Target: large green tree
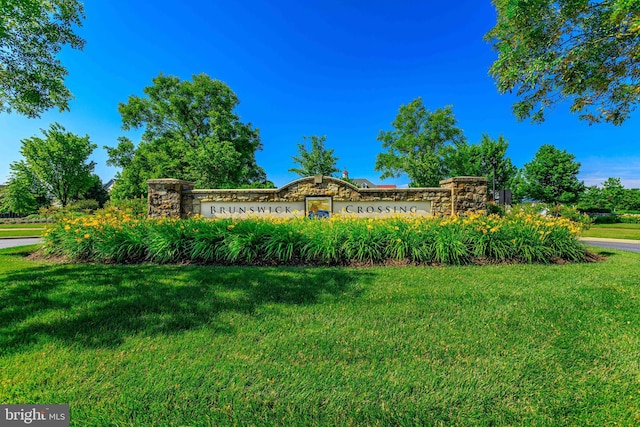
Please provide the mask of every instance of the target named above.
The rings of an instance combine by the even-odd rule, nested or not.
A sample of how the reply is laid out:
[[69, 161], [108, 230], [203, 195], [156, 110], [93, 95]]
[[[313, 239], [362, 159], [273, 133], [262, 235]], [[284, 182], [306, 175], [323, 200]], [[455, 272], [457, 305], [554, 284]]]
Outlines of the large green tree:
[[97, 146], [91, 143], [88, 135], [81, 137], [66, 131], [64, 127], [57, 123], [53, 123], [48, 130], [42, 130], [44, 138], [34, 136], [21, 141], [22, 146], [20, 152], [24, 158], [23, 162], [12, 165], [13, 170], [25, 168], [39, 181], [42, 186], [61, 203], [63, 207], [71, 201], [81, 198], [94, 181], [92, 175], [96, 163], [87, 160]]
[[7, 185], [0, 195], [0, 212], [9, 213], [14, 213], [20, 216], [25, 216], [37, 212], [40, 207], [44, 207], [50, 205], [50, 201], [47, 190], [29, 169], [24, 161], [11, 163], [11, 175]]
[[267, 184], [265, 171], [256, 164], [255, 152], [261, 149], [259, 131], [248, 124], [242, 123], [234, 110], [239, 101], [236, 95], [227, 85], [204, 74], [194, 75], [191, 81], [182, 81], [177, 77], [161, 75], [153, 79], [153, 85], [144, 88], [145, 97], [130, 96], [127, 103], [120, 103], [119, 108], [125, 130], [143, 128], [144, 132], [137, 147], [127, 138], [120, 138], [117, 147], [106, 147], [109, 157], [108, 164], [122, 168], [111, 196], [117, 198], [143, 197], [147, 193], [146, 180], [154, 178], [177, 178], [193, 181], [200, 188], [225, 188]]
[[640, 100], [640, 0], [492, 0], [497, 12], [497, 25], [486, 34], [499, 56], [489, 71], [495, 79], [500, 92], [515, 92], [518, 98], [512, 109], [519, 119], [531, 118], [535, 122], [543, 121], [546, 109], [566, 100], [571, 102], [570, 111], [579, 113], [581, 118], [593, 122], [605, 121], [618, 125], [628, 118]]
[[526, 194], [533, 199], [548, 203], [571, 203], [577, 201], [580, 195], [584, 190], [584, 183], [578, 180], [577, 176], [580, 168], [580, 163], [575, 161], [575, 156], [564, 150], [560, 150], [549, 144], [540, 147], [532, 161], [524, 165], [523, 173], [525, 182]]
[[[339, 171], [337, 164], [338, 158], [334, 156], [334, 149], [327, 149], [324, 144], [326, 140], [326, 136], [320, 136], [312, 135], [311, 137], [303, 136], [303, 143], [297, 143], [298, 154], [292, 157], [294, 164], [298, 166], [288, 170], [302, 177], [311, 176], [321, 174], [321, 175], [330, 176]], [[311, 146], [307, 150], [307, 142], [311, 141]]]
[[68, 71], [56, 57], [64, 45], [78, 50], [83, 48], [84, 40], [74, 33], [74, 27], [81, 26], [84, 15], [83, 3], [76, 0], [1, 0], [0, 5], [0, 111], [12, 111], [31, 117], [37, 117], [46, 110], [56, 107], [61, 110], [68, 110], [68, 103], [71, 98], [71, 93], [64, 83]]
[[406, 174], [409, 178], [411, 187], [434, 187], [439, 185], [439, 181], [445, 177], [445, 171], [443, 157], [443, 148], [450, 144], [459, 145], [464, 139], [462, 130], [457, 127], [455, 118], [451, 106], [440, 108], [432, 112], [426, 109], [420, 97], [407, 104], [400, 107], [398, 114], [392, 124], [394, 130], [388, 131], [380, 131], [378, 138], [385, 152], [379, 153], [376, 159], [375, 170], [382, 172], [381, 178], [396, 177]]
[[624, 197], [625, 190], [620, 178], [616, 178], [610, 177], [603, 184], [603, 189], [602, 193], [607, 203], [615, 213]]
[[509, 145], [502, 135], [493, 140], [489, 135], [483, 134], [480, 143], [469, 145], [464, 140], [456, 145], [447, 146], [444, 150], [444, 162], [447, 176], [485, 176], [488, 180], [488, 191], [494, 189], [498, 190], [508, 188], [517, 173], [517, 169], [512, 163], [511, 159], [505, 155]]

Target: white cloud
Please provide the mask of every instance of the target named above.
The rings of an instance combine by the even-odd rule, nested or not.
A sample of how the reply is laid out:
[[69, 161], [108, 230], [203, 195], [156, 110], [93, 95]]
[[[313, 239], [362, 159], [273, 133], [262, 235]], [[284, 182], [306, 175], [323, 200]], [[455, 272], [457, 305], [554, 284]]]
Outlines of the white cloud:
[[620, 178], [622, 185], [626, 188], [640, 188], [640, 157], [634, 156], [628, 157], [611, 157], [607, 158], [591, 157], [579, 160], [581, 164], [581, 171], [579, 178], [584, 181], [586, 185], [590, 186], [595, 185], [601, 186], [604, 181], [611, 177], [616, 178]]

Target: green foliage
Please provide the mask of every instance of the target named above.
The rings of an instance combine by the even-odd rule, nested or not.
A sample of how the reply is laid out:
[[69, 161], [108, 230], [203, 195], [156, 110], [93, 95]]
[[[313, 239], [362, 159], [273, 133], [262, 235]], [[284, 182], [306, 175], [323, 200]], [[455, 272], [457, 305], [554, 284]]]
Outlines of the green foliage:
[[524, 165], [523, 177], [525, 181], [524, 191], [527, 196], [546, 203], [571, 203], [576, 201], [584, 189], [584, 185], [577, 177], [581, 163], [575, 162], [575, 156], [563, 150], [558, 149], [548, 144], [540, 147], [532, 161]]
[[624, 196], [624, 189], [619, 178], [609, 178], [603, 183], [603, 187], [602, 196], [607, 200], [607, 205], [611, 207], [615, 213], [622, 200]]
[[134, 216], [146, 217], [148, 209], [148, 200], [145, 198], [135, 198], [131, 199], [114, 199], [110, 200], [105, 204], [105, 208], [111, 208], [119, 211], [123, 211], [128, 212]]
[[91, 177], [91, 183], [90, 185], [81, 196], [83, 200], [95, 200], [98, 204], [100, 208], [104, 207], [105, 203], [107, 203], [109, 199], [109, 193], [105, 190], [104, 185], [102, 181], [98, 175], [94, 174]]
[[22, 140], [21, 153], [24, 158], [24, 163], [12, 164], [12, 171], [20, 168], [27, 169], [43, 187], [61, 203], [63, 207], [72, 201], [81, 198], [90, 187], [95, 184], [95, 176], [92, 175], [95, 163], [86, 161], [97, 146], [89, 141], [89, 136], [81, 137], [65, 130], [59, 123], [53, 123], [48, 130], [42, 130], [44, 138], [33, 137]]
[[[338, 158], [333, 155], [335, 149], [326, 149], [324, 145], [327, 136], [320, 136], [313, 135], [309, 137], [303, 136], [303, 143], [297, 144], [298, 151], [298, 155], [292, 157], [293, 163], [299, 166], [288, 170], [302, 177], [318, 175], [331, 176], [340, 170], [336, 166]], [[307, 150], [306, 144], [309, 139], [311, 142], [311, 148]]]
[[46, 206], [50, 203], [47, 197], [47, 192], [26, 166], [24, 162], [18, 162], [11, 165], [12, 175], [6, 188], [4, 188], [0, 194], [0, 212], [7, 213], [11, 212], [21, 216], [25, 216], [37, 212], [41, 207]]
[[587, 187], [584, 192], [580, 195], [578, 207], [584, 212], [605, 213], [615, 212], [618, 213], [623, 213], [640, 209], [640, 189], [627, 189], [623, 187], [619, 178], [609, 178], [602, 184], [602, 188], [595, 186]]
[[486, 39], [492, 43], [498, 56], [490, 71], [501, 93], [514, 92], [521, 99], [513, 105], [514, 114], [521, 120], [531, 117], [534, 122], [543, 122], [546, 110], [565, 100], [571, 101], [570, 110], [591, 123], [604, 121], [619, 125], [628, 119], [640, 99], [640, 78], [637, 65], [640, 54], [640, 0], [587, 1], [561, 0], [492, 0], [498, 14], [496, 26], [487, 33]]
[[[479, 144], [468, 144], [463, 140], [456, 144], [445, 147], [443, 151], [446, 176], [450, 177], [457, 176], [482, 176], [488, 179], [487, 191], [490, 193], [493, 189], [509, 189], [510, 185], [517, 174], [517, 169], [512, 163], [510, 158], [506, 157], [506, 152], [508, 148], [508, 142], [500, 135], [496, 141], [484, 133]], [[495, 173], [495, 184], [494, 181], [494, 171]]]
[[82, 49], [85, 41], [73, 32], [73, 26], [81, 26], [84, 15], [83, 3], [76, 0], [2, 0], [0, 6], [0, 111], [15, 112], [31, 117], [39, 117], [42, 112], [55, 107], [61, 111], [68, 110], [68, 102], [73, 97], [63, 81], [68, 72], [56, 57], [64, 45], [76, 49]]
[[248, 124], [242, 123], [234, 110], [240, 101], [227, 85], [204, 74], [194, 75], [191, 81], [181, 81], [178, 77], [160, 75], [152, 80], [154, 85], [144, 88], [145, 97], [130, 96], [128, 102], [119, 105], [124, 130], [143, 128], [142, 139], [136, 148], [128, 138], [120, 137], [117, 147], [106, 147], [109, 157], [108, 164], [122, 168], [112, 192], [112, 197], [120, 199], [145, 196], [147, 192], [146, 180], [154, 178], [177, 178], [192, 181], [200, 188], [235, 188], [262, 183], [266, 185], [266, 174], [256, 163], [255, 152], [261, 149], [259, 131]]
[[554, 262], [558, 260], [582, 261], [588, 258], [586, 250], [576, 238], [583, 225], [569, 221], [566, 216], [557, 218], [521, 213], [507, 215], [503, 217], [474, 215], [444, 219], [429, 217], [395, 217], [371, 219], [336, 216], [326, 220], [253, 218], [242, 220], [223, 219], [211, 220], [195, 218], [185, 220], [169, 219], [148, 219], [111, 208], [91, 216], [71, 217], [60, 221], [45, 234], [46, 248], [49, 253], [81, 260], [127, 263], [150, 261], [157, 263], [173, 263], [194, 262], [218, 264], [261, 265], [267, 264], [372, 265], [388, 262], [459, 265], [477, 262]]
[[394, 129], [390, 131], [380, 131], [377, 140], [381, 142], [384, 152], [377, 155], [375, 170], [382, 172], [381, 178], [398, 177], [403, 174], [409, 176], [411, 187], [437, 187], [445, 175], [443, 151], [448, 144], [459, 145], [464, 141], [463, 133], [456, 125], [456, 121], [450, 106], [432, 112], [426, 109], [420, 97], [407, 104], [400, 106], [398, 114], [392, 124]]
[[81, 212], [90, 213], [100, 208], [100, 204], [97, 200], [89, 199], [84, 199], [72, 203], [66, 206], [66, 212]]

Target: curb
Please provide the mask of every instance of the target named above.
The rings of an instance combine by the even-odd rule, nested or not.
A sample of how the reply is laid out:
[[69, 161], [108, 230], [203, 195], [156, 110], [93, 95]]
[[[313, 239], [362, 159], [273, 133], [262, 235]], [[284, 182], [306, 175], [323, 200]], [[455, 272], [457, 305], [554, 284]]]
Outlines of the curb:
[[639, 244], [640, 246], [640, 240], [622, 239], [603, 238], [589, 237], [580, 237], [579, 240], [584, 241], [608, 242], [613, 243], [622, 243]]
[[6, 236], [4, 237], [0, 237], [0, 240], [21, 239], [39, 239], [43, 237], [41, 236]]

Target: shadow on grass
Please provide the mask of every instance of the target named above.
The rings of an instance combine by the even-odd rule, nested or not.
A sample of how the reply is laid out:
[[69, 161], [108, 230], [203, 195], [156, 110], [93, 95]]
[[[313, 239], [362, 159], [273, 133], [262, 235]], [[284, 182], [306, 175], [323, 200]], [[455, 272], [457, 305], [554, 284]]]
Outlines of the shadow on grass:
[[320, 268], [254, 268], [138, 265], [127, 266], [83, 265], [68, 265], [54, 264], [19, 270], [0, 276], [0, 354], [15, 353], [39, 343], [62, 341], [68, 344], [91, 348], [111, 348], [120, 344], [129, 336], [136, 335], [150, 336], [169, 335], [196, 328], [205, 327], [218, 333], [234, 333], [235, 329], [222, 314], [226, 312], [252, 316], [258, 308], [266, 304], [287, 304], [302, 305], [318, 303], [322, 298], [351, 298], [358, 295], [372, 275], [365, 270], [355, 270]]

